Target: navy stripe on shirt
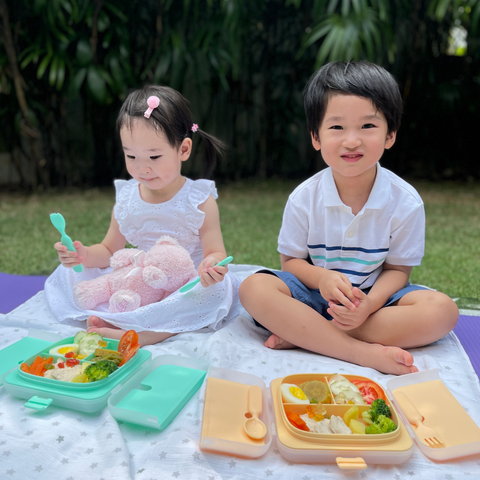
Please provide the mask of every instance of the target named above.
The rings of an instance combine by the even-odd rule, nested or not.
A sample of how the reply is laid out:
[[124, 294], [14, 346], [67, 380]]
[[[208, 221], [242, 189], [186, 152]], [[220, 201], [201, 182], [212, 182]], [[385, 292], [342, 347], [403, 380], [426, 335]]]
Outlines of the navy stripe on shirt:
[[307, 247], [312, 249], [316, 249], [321, 248], [325, 249], [328, 251], [338, 250], [351, 251], [359, 251], [365, 253], [375, 253], [388, 252], [390, 248], [370, 249], [366, 249], [359, 247], [346, 247], [338, 246], [328, 247], [324, 244], [312, 245], [307, 244]]
[[377, 270], [378, 266], [377, 268], [369, 272], [358, 272], [353, 270], [341, 269], [331, 269], [331, 271], [336, 271], [341, 273], [353, 275], [358, 276], [365, 276], [365, 277], [369, 276], [374, 273]]

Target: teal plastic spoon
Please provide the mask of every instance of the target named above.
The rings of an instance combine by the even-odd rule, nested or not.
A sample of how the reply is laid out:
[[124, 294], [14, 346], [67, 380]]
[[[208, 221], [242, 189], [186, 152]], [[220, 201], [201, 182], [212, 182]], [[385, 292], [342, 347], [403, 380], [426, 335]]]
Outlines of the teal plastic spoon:
[[[66, 246], [68, 251], [72, 251], [77, 252], [73, 245], [71, 238], [65, 233], [65, 229], [66, 223], [64, 217], [59, 213], [53, 213], [50, 215], [50, 219], [54, 227], [60, 232], [61, 236], [61, 243]], [[73, 269], [75, 272], [79, 273], [83, 271], [83, 267], [80, 263], [80, 265], [74, 266]]]
[[[190, 290], [201, 281], [199, 276], [198, 278], [186, 284], [182, 287], [179, 289], [180, 293], [184, 293]], [[230, 256], [229, 256], [214, 266], [222, 266], [226, 265], [232, 261], [234, 257]]]

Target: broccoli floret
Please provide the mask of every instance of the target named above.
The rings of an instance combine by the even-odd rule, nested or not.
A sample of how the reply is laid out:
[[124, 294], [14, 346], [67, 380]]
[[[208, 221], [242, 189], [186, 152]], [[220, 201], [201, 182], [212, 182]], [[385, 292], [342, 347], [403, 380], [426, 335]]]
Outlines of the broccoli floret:
[[110, 360], [103, 359], [99, 361], [90, 365], [86, 368], [84, 372], [88, 377], [90, 382], [98, 381], [106, 378], [118, 368], [117, 364]]
[[397, 429], [397, 427], [393, 421], [389, 418], [384, 415], [379, 415], [374, 423], [368, 426], [365, 431], [366, 434], [375, 434], [388, 433], [393, 431]]
[[372, 423], [365, 429], [365, 433], [368, 434], [378, 434], [383, 433], [380, 428], [376, 423]]
[[369, 412], [371, 420], [375, 423], [378, 417], [378, 416], [383, 415], [389, 418], [392, 416], [390, 408], [388, 407], [383, 399], [377, 399], [372, 402]]
[[384, 415], [379, 415], [375, 423], [377, 424], [384, 433], [388, 433], [393, 431], [396, 430], [397, 426], [395, 424], [391, 419]]
[[373, 423], [370, 416], [369, 410], [362, 412], [362, 418], [366, 424], [367, 423], [369, 425]]

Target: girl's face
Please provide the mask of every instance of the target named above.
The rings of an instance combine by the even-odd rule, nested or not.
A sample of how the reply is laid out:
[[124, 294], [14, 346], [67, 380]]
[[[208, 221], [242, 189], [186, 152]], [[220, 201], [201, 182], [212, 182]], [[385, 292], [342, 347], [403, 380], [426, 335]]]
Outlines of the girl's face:
[[380, 159], [385, 149], [389, 149], [395, 142], [396, 132], [388, 133], [388, 126], [384, 114], [375, 108], [372, 102], [368, 99], [351, 95], [334, 95], [328, 103], [324, 119], [319, 129], [318, 136], [312, 138], [313, 145], [317, 150], [321, 150], [323, 159], [332, 169], [336, 179], [343, 177], [361, 177], [377, 170], [371, 170]]
[[143, 186], [149, 190], [167, 196], [171, 193], [175, 194], [180, 189], [184, 182], [181, 172], [181, 164], [189, 158], [191, 152], [192, 140], [187, 137], [178, 148], [171, 146], [162, 132], [158, 132], [146, 124], [143, 119], [135, 119], [131, 124], [131, 128], [124, 127], [119, 131], [125, 156], [126, 166], [129, 174]]

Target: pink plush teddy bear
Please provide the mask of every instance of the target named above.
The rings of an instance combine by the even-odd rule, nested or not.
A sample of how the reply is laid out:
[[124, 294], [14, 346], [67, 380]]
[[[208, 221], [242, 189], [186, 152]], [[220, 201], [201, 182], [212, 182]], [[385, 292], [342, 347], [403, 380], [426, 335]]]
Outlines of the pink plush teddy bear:
[[109, 311], [113, 313], [132, 311], [142, 306], [162, 300], [177, 290], [197, 275], [193, 262], [187, 250], [178, 244], [174, 238], [164, 235], [158, 239], [155, 245], [146, 253], [141, 250], [132, 248], [119, 250], [111, 257], [110, 264], [113, 271], [95, 279], [80, 282], [74, 286], [74, 302], [82, 309], [91, 310], [100, 304], [109, 301]]

